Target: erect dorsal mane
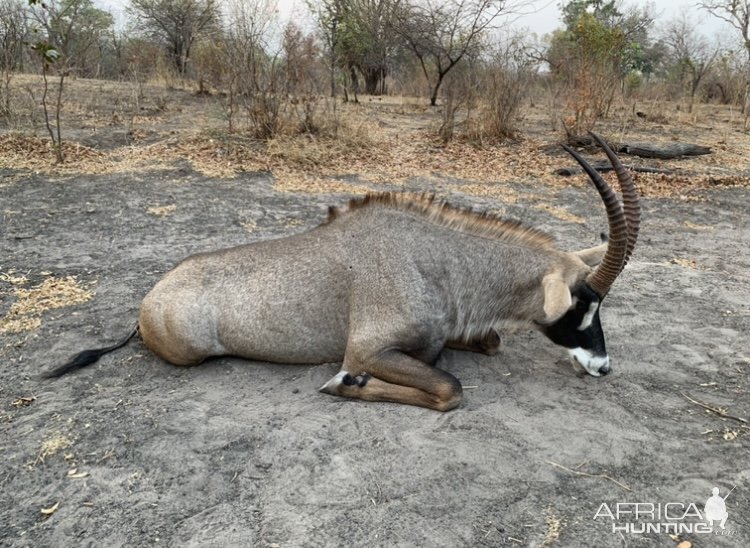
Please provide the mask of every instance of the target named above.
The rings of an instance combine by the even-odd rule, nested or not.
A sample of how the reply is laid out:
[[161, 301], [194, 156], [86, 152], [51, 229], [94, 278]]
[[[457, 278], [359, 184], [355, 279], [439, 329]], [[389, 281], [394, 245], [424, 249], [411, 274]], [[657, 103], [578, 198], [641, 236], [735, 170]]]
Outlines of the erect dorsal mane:
[[520, 221], [505, 219], [490, 213], [475, 211], [471, 209], [454, 206], [429, 194], [391, 192], [389, 193], [374, 193], [353, 199], [343, 208], [330, 207], [327, 223], [332, 221], [346, 212], [365, 208], [380, 207], [411, 212], [423, 217], [433, 223], [456, 230], [498, 240], [512, 244], [541, 248], [551, 247], [554, 241], [552, 237], [544, 232], [524, 225]]

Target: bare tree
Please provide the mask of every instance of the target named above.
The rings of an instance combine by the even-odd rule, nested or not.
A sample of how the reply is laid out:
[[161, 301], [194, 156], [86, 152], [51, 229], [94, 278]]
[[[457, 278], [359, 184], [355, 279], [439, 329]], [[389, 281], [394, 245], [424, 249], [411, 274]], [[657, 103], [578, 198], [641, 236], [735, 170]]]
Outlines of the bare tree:
[[690, 99], [688, 110], [692, 113], [695, 95], [701, 83], [710, 70], [719, 53], [718, 46], [711, 46], [705, 37], [698, 32], [696, 24], [684, 14], [667, 24], [664, 33], [664, 42], [669, 47], [677, 77], [681, 84], [687, 84]]
[[[307, 0], [307, 5], [318, 24], [327, 55], [330, 91], [330, 98], [336, 98], [337, 67], [345, 62], [342, 58], [340, 45], [341, 41], [341, 25], [346, 16], [348, 3], [344, 0], [321, 0], [317, 2], [311, 0]], [[356, 82], [353, 82], [354, 90], [356, 98]]]
[[[746, 0], [701, 0], [698, 5], [714, 16], [732, 25], [739, 33], [746, 52], [748, 64], [748, 69], [750, 69], [750, 1]], [[742, 107], [747, 118], [748, 114], [748, 107], [750, 107], [750, 75], [746, 75], [744, 99]]]
[[350, 4], [352, 8], [350, 24], [351, 28], [344, 41], [348, 46], [354, 64], [364, 77], [365, 85], [365, 92], [369, 94], [382, 94], [386, 92], [385, 84], [386, 78], [396, 59], [403, 50], [403, 42], [395, 32], [394, 21], [399, 3], [395, 0], [353, 0]]
[[430, 102], [432, 106], [436, 105], [439, 90], [447, 74], [468, 55], [476, 51], [484, 33], [501, 14], [507, 11], [505, 2], [492, 0], [424, 0], [410, 2], [408, 0], [403, 3], [394, 20], [394, 29], [404, 40], [409, 50], [416, 56], [431, 89]]
[[211, 29], [218, 22], [219, 14], [216, 0], [130, 0], [130, 6], [129, 10], [136, 19], [136, 25], [137, 29], [162, 43], [168, 50], [173, 64], [178, 73], [182, 76], [186, 75], [192, 48], [197, 38]]
[[226, 5], [227, 21], [225, 31], [225, 44], [228, 67], [228, 115], [230, 132], [235, 130], [234, 119], [239, 108], [243, 108], [248, 117], [252, 132], [258, 137], [267, 138], [276, 134], [279, 127], [281, 88], [279, 78], [281, 71], [276, 56], [270, 53], [276, 25], [276, 2], [272, 0], [229, 0]]
[[356, 95], [360, 90], [360, 75], [364, 78], [365, 92], [369, 94], [383, 94], [386, 90], [385, 80], [399, 52], [403, 50], [402, 41], [394, 29], [393, 20], [396, 12], [400, 5], [398, 0], [320, 0], [315, 3], [309, 1], [308, 6], [316, 19], [328, 57], [332, 96], [335, 95], [337, 69], [343, 70], [356, 100]]
[[313, 35], [304, 33], [302, 29], [293, 22], [289, 22], [284, 29], [283, 34], [282, 46], [285, 65], [285, 81], [286, 93], [291, 96], [296, 95], [307, 95], [319, 90], [311, 88], [310, 84], [316, 82], [317, 78], [316, 69], [318, 69], [319, 47]]
[[[39, 55], [42, 65], [43, 88], [42, 101], [46, 126], [55, 148], [57, 164], [64, 161], [61, 132], [61, 113], [64, 101], [63, 96], [65, 79], [71, 72], [85, 68], [87, 54], [102, 36], [111, 28], [113, 20], [110, 14], [95, 7], [92, 0], [50, 0], [32, 6], [32, 16], [44, 31], [45, 37], [31, 46]], [[55, 110], [50, 114], [49, 98], [49, 74], [57, 75], [57, 87], [53, 106]], [[53, 114], [54, 122], [50, 119]]]
[[60, 70], [64, 70], [68, 73], [75, 71], [78, 75], [97, 76], [97, 60], [93, 57], [98, 54], [98, 49], [113, 27], [113, 18], [110, 13], [96, 8], [92, 0], [50, 0], [31, 8], [32, 19], [43, 28], [48, 43], [53, 45], [61, 55], [60, 62], [55, 65]]
[[20, 0], [0, 0], [0, 118], [8, 118], [11, 113], [11, 84], [13, 73], [21, 64], [22, 53], [27, 32], [27, 24], [25, 6]]

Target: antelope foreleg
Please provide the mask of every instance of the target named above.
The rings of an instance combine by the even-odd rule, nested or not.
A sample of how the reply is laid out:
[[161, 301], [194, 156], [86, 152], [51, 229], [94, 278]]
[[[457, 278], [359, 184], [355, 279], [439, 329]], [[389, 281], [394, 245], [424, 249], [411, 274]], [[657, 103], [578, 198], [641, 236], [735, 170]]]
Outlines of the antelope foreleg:
[[499, 350], [501, 342], [499, 334], [494, 330], [490, 330], [485, 336], [467, 342], [461, 341], [450, 341], [446, 342], [445, 346], [452, 349], [470, 351], [485, 354], [489, 356], [495, 355]]
[[462, 398], [462, 388], [459, 381], [451, 374], [426, 364], [397, 351], [389, 351], [373, 358], [361, 361], [345, 360], [342, 370], [320, 389], [324, 393], [369, 401], [385, 401], [419, 406], [442, 411], [447, 411], [459, 405]]

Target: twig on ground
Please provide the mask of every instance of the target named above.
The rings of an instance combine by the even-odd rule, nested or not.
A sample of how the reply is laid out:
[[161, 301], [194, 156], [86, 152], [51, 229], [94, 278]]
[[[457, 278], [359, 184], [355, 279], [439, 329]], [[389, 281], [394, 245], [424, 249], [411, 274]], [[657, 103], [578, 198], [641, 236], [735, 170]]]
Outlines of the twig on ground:
[[551, 461], [545, 461], [549, 464], [573, 474], [576, 475], [587, 477], [605, 479], [611, 481], [623, 489], [628, 491], [632, 491], [631, 488], [608, 475], [604, 474], [592, 474], [585, 472], [572, 469]]
[[724, 418], [735, 420], [744, 424], [748, 424], [748, 420], [741, 417], [736, 416], [728, 414], [726, 410], [722, 408], [712, 405], [701, 402], [692, 398], [683, 392], [680, 394], [688, 400], [688, 401], [701, 407]]

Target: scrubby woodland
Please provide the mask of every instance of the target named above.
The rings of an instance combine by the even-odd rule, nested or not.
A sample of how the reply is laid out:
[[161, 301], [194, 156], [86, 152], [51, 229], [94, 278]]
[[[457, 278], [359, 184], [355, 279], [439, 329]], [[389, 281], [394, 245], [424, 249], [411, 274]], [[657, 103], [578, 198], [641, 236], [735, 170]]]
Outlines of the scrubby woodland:
[[[545, 37], [511, 28], [508, 17], [534, 7], [533, 2], [394, 0], [309, 0], [305, 13], [284, 20], [272, 0], [130, 0], [126, 8], [127, 24], [115, 26], [113, 14], [97, 7], [92, 0], [0, 0], [0, 123], [5, 130], [46, 132], [53, 144], [56, 162], [63, 162], [67, 122], [85, 105], [77, 104], [72, 80], [93, 79], [119, 83], [128, 92], [113, 105], [112, 123], [123, 123], [135, 136], [139, 120], [150, 108], [167, 112], [172, 90], [187, 90], [211, 100], [215, 130], [265, 143], [284, 134], [329, 139], [341, 138], [348, 116], [341, 105], [398, 97], [416, 98], [414, 103], [436, 107], [431, 132], [443, 144], [458, 140], [484, 146], [522, 139], [530, 109], [541, 108], [548, 134], [571, 141], [608, 121], [623, 129], [639, 118], [662, 124], [703, 104], [718, 105], [743, 129], [747, 127], [750, 56], [747, 2], [703, 1], [702, 14], [723, 19], [735, 30], [720, 39], [704, 35], [698, 22], [683, 13], [657, 23], [653, 7], [639, 7], [616, 0], [572, 0], [561, 3], [560, 28]], [[146, 86], [159, 86], [163, 91], [154, 105], [146, 105]]]

